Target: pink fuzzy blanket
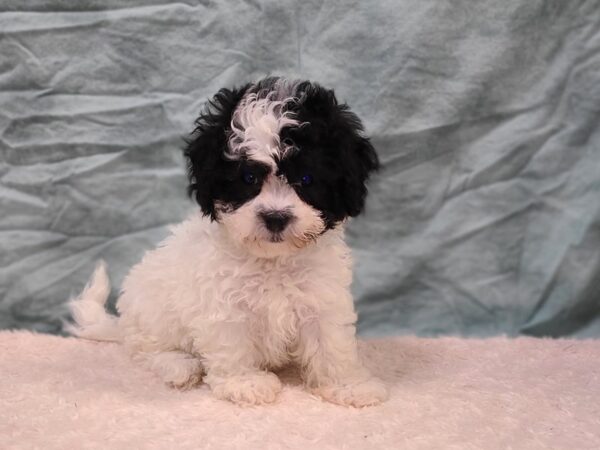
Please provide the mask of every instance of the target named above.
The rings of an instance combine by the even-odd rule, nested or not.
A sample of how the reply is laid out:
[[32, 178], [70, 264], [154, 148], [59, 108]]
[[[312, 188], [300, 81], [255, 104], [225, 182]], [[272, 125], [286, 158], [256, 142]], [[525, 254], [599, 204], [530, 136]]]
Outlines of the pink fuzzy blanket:
[[286, 386], [277, 403], [269, 406], [242, 408], [213, 398], [206, 386], [183, 392], [169, 389], [151, 374], [133, 365], [118, 345], [18, 332], [0, 332], [0, 449], [52, 448], [61, 449], [99, 448], [238, 449], [492, 449], [600, 449], [600, 341], [521, 339], [499, 338], [486, 340], [398, 338], [361, 342], [361, 352], [368, 366], [391, 386], [391, 399], [381, 406], [359, 410], [327, 404], [305, 392], [292, 372], [281, 374]]

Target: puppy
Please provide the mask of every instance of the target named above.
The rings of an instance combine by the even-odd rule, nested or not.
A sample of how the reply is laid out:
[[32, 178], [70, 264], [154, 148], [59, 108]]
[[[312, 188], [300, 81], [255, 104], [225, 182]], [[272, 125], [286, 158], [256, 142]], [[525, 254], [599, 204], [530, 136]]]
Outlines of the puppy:
[[71, 303], [74, 334], [87, 339], [121, 341], [135, 359], [174, 387], [187, 388], [203, 380], [217, 397], [241, 404], [272, 403], [283, 386], [273, 371], [294, 362], [299, 366], [306, 388], [330, 402], [358, 407], [377, 404], [388, 397], [386, 386], [371, 375], [360, 362], [355, 335], [356, 316], [350, 291], [351, 277], [351, 254], [343, 239], [343, 222], [362, 211], [367, 191], [365, 184], [370, 173], [378, 167], [378, 158], [356, 115], [337, 101], [334, 92], [309, 81], [292, 81], [271, 77], [235, 90], [223, 89], [216, 94], [196, 121], [196, 128], [184, 151], [190, 180], [189, 191], [202, 210], [171, 230], [172, 234], [154, 250], [147, 253], [125, 278], [117, 305], [119, 317], [107, 314], [104, 308], [110, 289], [105, 267], [100, 264], [82, 294]]

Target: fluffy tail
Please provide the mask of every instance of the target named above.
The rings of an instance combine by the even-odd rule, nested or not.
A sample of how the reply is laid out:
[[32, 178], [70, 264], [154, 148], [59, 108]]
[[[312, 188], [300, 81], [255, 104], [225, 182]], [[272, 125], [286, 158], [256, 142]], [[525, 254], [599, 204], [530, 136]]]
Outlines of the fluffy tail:
[[70, 302], [69, 307], [76, 325], [69, 324], [64, 327], [71, 333], [79, 337], [87, 339], [103, 341], [113, 341], [117, 342], [121, 341], [120, 331], [118, 325], [118, 317], [107, 313], [104, 306], [110, 294], [110, 282], [107, 273], [105, 263], [101, 261], [98, 265], [86, 287], [79, 296]]

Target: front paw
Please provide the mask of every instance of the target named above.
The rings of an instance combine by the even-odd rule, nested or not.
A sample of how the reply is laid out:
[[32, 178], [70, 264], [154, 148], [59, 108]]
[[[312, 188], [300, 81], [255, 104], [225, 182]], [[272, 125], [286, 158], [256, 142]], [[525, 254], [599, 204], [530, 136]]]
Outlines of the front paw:
[[270, 372], [255, 372], [243, 375], [237, 375], [213, 380], [209, 383], [214, 394], [217, 398], [228, 400], [241, 405], [255, 405], [275, 402], [278, 393], [282, 390], [282, 385], [278, 377], [274, 374]]
[[376, 405], [388, 399], [389, 394], [387, 388], [383, 382], [376, 378], [371, 378], [365, 381], [342, 383], [341, 384], [321, 386], [312, 390], [312, 392], [333, 403], [346, 406], [361, 407]]

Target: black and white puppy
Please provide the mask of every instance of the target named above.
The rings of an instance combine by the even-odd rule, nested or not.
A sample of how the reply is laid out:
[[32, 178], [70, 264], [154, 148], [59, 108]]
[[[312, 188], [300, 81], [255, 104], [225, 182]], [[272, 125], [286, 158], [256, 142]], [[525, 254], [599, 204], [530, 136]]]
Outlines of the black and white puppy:
[[105, 268], [101, 263], [83, 293], [71, 303], [76, 334], [85, 338], [123, 342], [134, 358], [152, 370], [171, 386], [188, 387], [204, 379], [217, 397], [243, 404], [273, 402], [282, 385], [272, 370], [294, 363], [299, 365], [306, 387], [325, 399], [343, 405], [363, 406], [376, 404], [388, 398], [386, 386], [368, 372], [360, 362], [355, 337], [356, 316], [350, 291], [351, 277], [351, 254], [343, 239], [343, 222], [362, 211], [367, 191], [365, 184], [370, 173], [378, 167], [378, 158], [356, 115], [337, 101], [334, 92], [309, 81], [292, 81], [271, 77], [235, 90], [221, 89], [196, 121], [197, 127], [185, 150], [190, 178], [189, 190], [202, 210], [171, 230], [172, 234], [156, 249], [147, 253], [126, 277], [117, 305], [119, 318], [106, 313], [104, 307], [110, 288]]

